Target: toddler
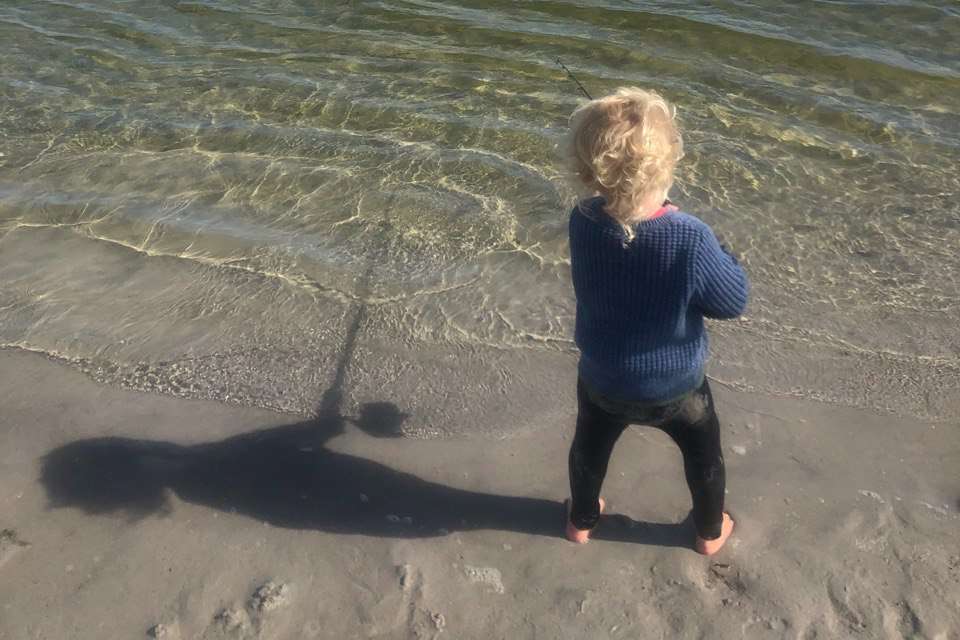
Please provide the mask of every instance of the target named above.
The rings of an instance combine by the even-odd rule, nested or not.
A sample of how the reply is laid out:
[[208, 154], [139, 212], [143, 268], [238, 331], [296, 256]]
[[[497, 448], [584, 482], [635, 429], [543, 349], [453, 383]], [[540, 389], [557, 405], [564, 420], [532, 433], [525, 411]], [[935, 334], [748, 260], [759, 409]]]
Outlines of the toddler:
[[600, 491], [615, 442], [630, 423], [660, 428], [674, 440], [682, 452], [686, 480], [692, 496], [697, 552], [714, 555], [729, 538], [735, 523], [724, 510], [725, 474], [717, 415], [703, 368], [709, 351], [703, 318], [732, 319], [743, 313], [748, 297], [748, 278], [736, 259], [724, 249], [708, 225], [672, 205], [667, 198], [677, 161], [684, 155], [672, 105], [656, 92], [621, 87], [615, 94], [586, 103], [572, 114], [568, 153], [577, 177], [595, 196], [580, 202], [570, 214], [569, 231], [572, 276], [577, 305], [575, 337], [580, 353], [577, 390], [578, 414], [575, 435], [568, 458], [572, 499], [567, 502], [567, 538], [585, 544], [603, 509]]

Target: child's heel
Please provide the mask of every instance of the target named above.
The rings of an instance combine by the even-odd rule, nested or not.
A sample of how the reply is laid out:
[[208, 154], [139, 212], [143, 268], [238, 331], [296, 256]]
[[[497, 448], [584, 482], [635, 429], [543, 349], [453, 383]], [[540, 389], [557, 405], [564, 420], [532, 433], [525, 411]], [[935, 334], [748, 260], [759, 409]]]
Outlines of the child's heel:
[[[566, 516], [566, 538], [572, 542], [579, 544], [585, 544], [588, 542], [593, 529], [586, 529], [584, 530], [576, 528], [571, 521], [570, 516], [571, 515], [572, 503], [571, 499], [565, 500]], [[601, 514], [605, 509], [605, 500], [599, 497], [599, 505]]]
[[721, 533], [719, 537], [711, 540], [703, 539], [698, 534], [695, 545], [695, 549], [698, 553], [709, 556], [716, 554], [725, 544], [734, 530], [735, 522], [728, 513], [724, 513], [721, 528]]

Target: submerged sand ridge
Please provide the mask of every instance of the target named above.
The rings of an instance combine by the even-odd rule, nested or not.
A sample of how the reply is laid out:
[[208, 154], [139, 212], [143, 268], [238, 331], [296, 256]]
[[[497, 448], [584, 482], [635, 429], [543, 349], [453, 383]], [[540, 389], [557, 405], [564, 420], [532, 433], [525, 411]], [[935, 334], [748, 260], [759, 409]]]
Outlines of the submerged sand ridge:
[[[293, 423], [269, 412], [111, 389], [33, 354], [0, 353], [0, 383], [5, 399], [0, 477], [3, 528], [25, 543], [0, 566], [0, 638], [56, 637], [276, 638], [375, 637], [689, 637], [806, 638], [811, 637], [952, 638], [960, 624], [960, 558], [953, 543], [960, 528], [960, 492], [952, 472], [960, 458], [956, 428], [810, 402], [716, 389], [724, 419], [730, 506], [741, 525], [723, 555], [707, 560], [689, 550], [692, 535], [679, 455], [667, 439], [654, 430], [630, 429], [615, 454], [605, 492], [610, 507], [592, 544], [580, 548], [562, 539], [566, 447], [572, 431], [572, 414], [562, 424], [547, 417], [517, 437], [426, 440], [390, 437], [407, 417], [386, 403], [358, 413]], [[56, 389], [56, 403], [42, 400], [43, 388]]]

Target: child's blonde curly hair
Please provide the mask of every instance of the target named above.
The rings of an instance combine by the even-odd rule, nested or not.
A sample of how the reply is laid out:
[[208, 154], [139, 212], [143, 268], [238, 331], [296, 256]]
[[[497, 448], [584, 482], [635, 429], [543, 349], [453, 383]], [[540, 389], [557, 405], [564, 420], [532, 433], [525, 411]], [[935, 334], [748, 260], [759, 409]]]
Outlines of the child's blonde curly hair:
[[629, 241], [635, 235], [632, 225], [650, 214], [651, 199], [663, 196], [673, 183], [675, 165], [683, 155], [683, 141], [676, 123], [674, 107], [656, 92], [633, 87], [623, 87], [611, 95], [591, 101], [577, 109], [571, 116], [567, 152], [574, 174], [586, 187], [605, 198], [607, 212], [623, 226]]

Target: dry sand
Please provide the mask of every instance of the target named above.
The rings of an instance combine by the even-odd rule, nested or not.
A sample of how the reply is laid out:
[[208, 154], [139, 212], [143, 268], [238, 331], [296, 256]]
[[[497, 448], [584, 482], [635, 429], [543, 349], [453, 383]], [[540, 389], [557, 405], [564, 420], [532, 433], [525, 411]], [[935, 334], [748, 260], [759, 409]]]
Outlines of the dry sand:
[[960, 638], [960, 426], [955, 422], [927, 423], [799, 400], [750, 395], [715, 387], [725, 431], [731, 508], [740, 522], [731, 544], [713, 560], [693, 554], [679, 454], [661, 433], [637, 428], [627, 433], [615, 453], [605, 491], [609, 507], [593, 542], [580, 548], [563, 540], [561, 499], [566, 495], [566, 449], [573, 417], [559, 425], [551, 418], [510, 439], [462, 438], [429, 441], [388, 437], [396, 408], [370, 405], [358, 419], [301, 421], [292, 416], [109, 388], [38, 355], [0, 350], [0, 531], [0, 639], [384, 638]]

